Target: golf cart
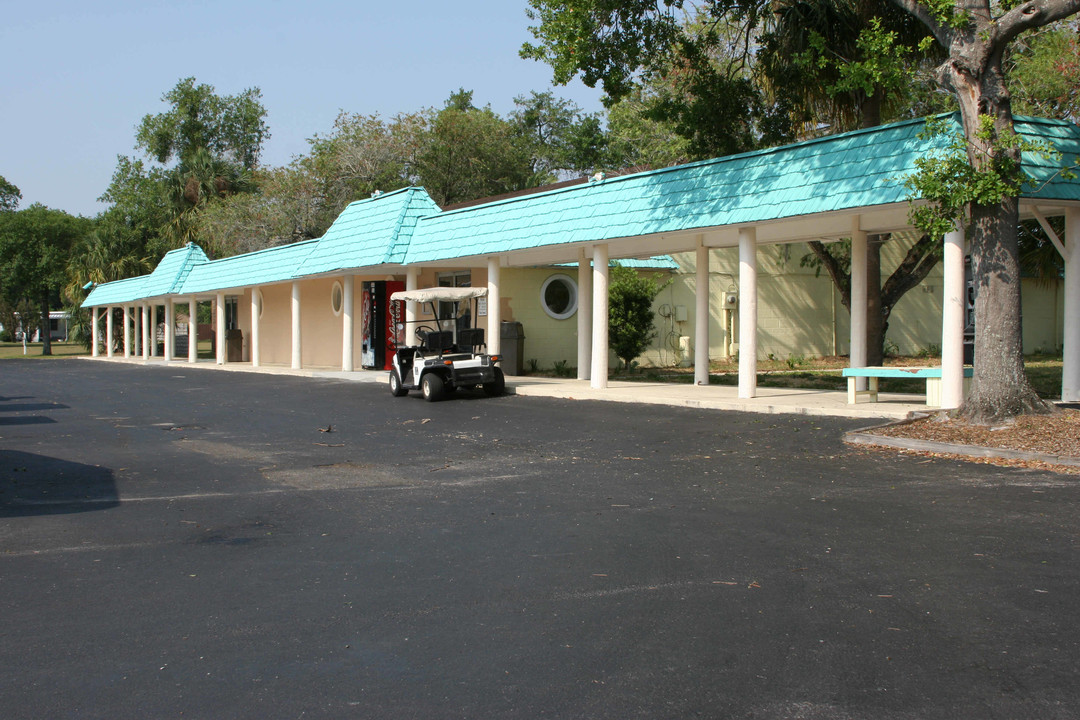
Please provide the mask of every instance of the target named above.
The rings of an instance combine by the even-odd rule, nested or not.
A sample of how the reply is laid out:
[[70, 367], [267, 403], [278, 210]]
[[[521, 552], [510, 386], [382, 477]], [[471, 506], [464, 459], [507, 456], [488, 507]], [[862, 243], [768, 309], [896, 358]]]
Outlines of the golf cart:
[[420, 389], [425, 400], [436, 401], [459, 388], [481, 387], [488, 396], [502, 395], [506, 386], [503, 371], [496, 365], [500, 357], [486, 354], [483, 328], [472, 328], [472, 319], [477, 317], [477, 299], [486, 296], [487, 288], [467, 288], [438, 287], [427, 289], [399, 291], [391, 295], [390, 302], [416, 302], [426, 306], [433, 319], [405, 322], [397, 338], [415, 338], [415, 345], [397, 345], [393, 356], [389, 380], [391, 393], [396, 397], [406, 396], [410, 390]]

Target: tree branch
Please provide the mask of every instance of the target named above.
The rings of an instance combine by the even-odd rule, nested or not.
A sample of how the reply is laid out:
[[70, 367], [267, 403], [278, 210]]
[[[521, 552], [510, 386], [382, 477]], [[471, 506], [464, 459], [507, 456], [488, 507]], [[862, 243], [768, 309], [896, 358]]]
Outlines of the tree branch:
[[850, 294], [851, 285], [850, 280], [850, 275], [843, 270], [838, 261], [826, 248], [821, 241], [809, 241], [808, 244], [811, 250], [826, 269], [832, 279], [835, 286], [840, 292], [843, 306], [849, 310], [851, 305]]
[[989, 44], [991, 52], [1005, 46], [1026, 30], [1043, 26], [1076, 13], [1080, 10], [1080, 0], [1030, 0], [1019, 5], [1007, 12], [994, 23], [995, 30]]
[[883, 307], [888, 308], [889, 312], [905, 293], [917, 286], [939, 262], [938, 243], [929, 235], [923, 235], [915, 244], [910, 247], [902, 261], [884, 284], [881, 293]]

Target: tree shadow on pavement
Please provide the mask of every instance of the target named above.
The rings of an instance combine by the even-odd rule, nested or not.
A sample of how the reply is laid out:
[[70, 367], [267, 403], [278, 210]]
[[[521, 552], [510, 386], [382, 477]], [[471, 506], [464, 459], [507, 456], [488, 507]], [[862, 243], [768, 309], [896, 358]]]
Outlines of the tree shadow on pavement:
[[15, 517], [85, 512], [117, 507], [119, 500], [112, 470], [22, 451], [0, 450], [0, 517]]

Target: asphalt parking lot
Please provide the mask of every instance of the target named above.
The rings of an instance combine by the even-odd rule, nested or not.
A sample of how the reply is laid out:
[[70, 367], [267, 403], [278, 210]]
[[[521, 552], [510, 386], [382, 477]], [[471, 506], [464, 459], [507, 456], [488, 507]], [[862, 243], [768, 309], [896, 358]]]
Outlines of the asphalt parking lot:
[[60, 360], [0, 362], [0, 716], [7, 718], [1080, 718], [1080, 494], [1077, 477], [846, 447], [839, 436], [860, 421], [467, 394], [436, 404], [393, 398], [382, 385], [183, 368]]

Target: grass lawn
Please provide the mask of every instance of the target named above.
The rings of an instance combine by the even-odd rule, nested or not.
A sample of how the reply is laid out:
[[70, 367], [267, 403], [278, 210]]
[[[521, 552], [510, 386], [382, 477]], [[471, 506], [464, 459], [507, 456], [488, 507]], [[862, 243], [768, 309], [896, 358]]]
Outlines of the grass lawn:
[[42, 356], [42, 343], [27, 343], [26, 352], [24, 356], [22, 343], [4, 342], [0, 344], [0, 360], [11, 359], [34, 358], [65, 357], [85, 355], [90, 355], [89, 350], [79, 343], [69, 343], [53, 341], [51, 345], [52, 356]]

